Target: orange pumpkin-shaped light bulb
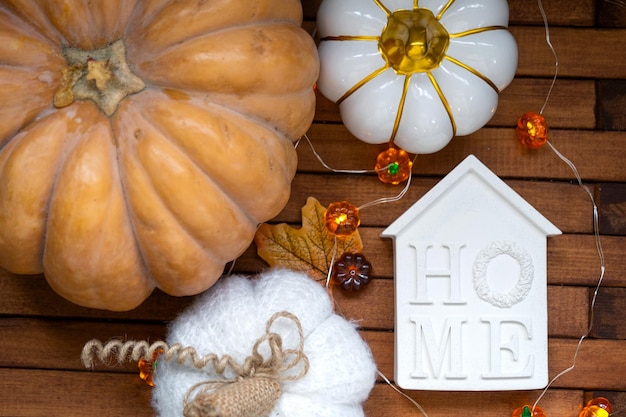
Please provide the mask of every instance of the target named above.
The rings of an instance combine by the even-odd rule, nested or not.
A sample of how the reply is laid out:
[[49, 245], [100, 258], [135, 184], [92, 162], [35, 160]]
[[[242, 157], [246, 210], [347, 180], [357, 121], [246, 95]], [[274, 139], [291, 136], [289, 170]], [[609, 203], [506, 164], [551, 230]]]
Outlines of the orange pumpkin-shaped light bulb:
[[612, 411], [612, 408], [609, 400], [603, 397], [597, 397], [588, 401], [586, 405], [580, 413], [578, 417], [608, 417]]
[[396, 185], [407, 180], [410, 176], [413, 163], [406, 151], [394, 147], [390, 147], [378, 155], [375, 169], [380, 180], [385, 183]]
[[593, 406], [585, 406], [579, 415], [579, 417], [607, 417], [609, 416], [609, 412], [605, 409], [601, 407], [596, 405], [591, 405]]
[[158, 356], [163, 352], [163, 349], [157, 349], [153, 354], [151, 361], [142, 357], [138, 362], [139, 375], [141, 379], [151, 386], [154, 386], [153, 376], [157, 363]]
[[516, 131], [517, 137], [525, 147], [532, 149], [537, 149], [544, 145], [547, 142], [549, 129], [548, 125], [544, 117], [540, 114], [533, 112], [527, 112], [518, 119]]
[[539, 407], [535, 406], [534, 408], [528, 405], [523, 406], [518, 408], [513, 411], [512, 417], [546, 417], [544, 411]]
[[343, 236], [347, 236], [353, 234], [357, 229], [360, 223], [359, 211], [357, 207], [345, 201], [332, 203], [328, 206], [324, 216], [326, 228], [333, 234]]

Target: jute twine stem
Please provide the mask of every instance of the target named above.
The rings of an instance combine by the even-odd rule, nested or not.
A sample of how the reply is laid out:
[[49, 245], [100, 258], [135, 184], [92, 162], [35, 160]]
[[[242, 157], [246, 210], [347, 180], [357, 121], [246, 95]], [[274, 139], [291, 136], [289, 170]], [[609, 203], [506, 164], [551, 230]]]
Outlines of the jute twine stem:
[[[300, 320], [291, 313], [284, 311], [274, 314], [267, 322], [265, 332], [254, 344], [251, 355], [241, 364], [229, 355], [220, 356], [212, 353], [202, 356], [192, 346], [185, 347], [178, 343], [170, 346], [165, 341], [157, 341], [151, 344], [146, 341], [130, 341], [112, 340], [104, 344], [96, 339], [86, 342], [80, 358], [86, 368], [94, 367], [94, 355], [102, 362], [107, 362], [116, 357], [119, 364], [125, 361], [137, 361], [143, 358], [150, 360], [155, 352], [162, 351], [161, 358], [168, 361], [173, 360], [180, 364], [185, 364], [189, 358], [194, 367], [200, 370], [211, 364], [216, 374], [223, 376], [229, 368], [237, 375], [232, 379], [218, 379], [203, 381], [191, 387], [184, 396], [183, 413], [185, 417], [263, 417], [270, 413], [281, 394], [281, 382], [302, 378], [308, 372], [309, 362], [304, 350], [304, 336]], [[295, 323], [299, 337], [297, 349], [283, 349], [281, 336], [271, 331], [272, 326], [278, 318], [287, 318]], [[260, 353], [258, 348], [265, 343], [269, 346], [270, 354], [266, 359]], [[299, 373], [290, 375], [284, 373], [298, 366], [302, 367]]]

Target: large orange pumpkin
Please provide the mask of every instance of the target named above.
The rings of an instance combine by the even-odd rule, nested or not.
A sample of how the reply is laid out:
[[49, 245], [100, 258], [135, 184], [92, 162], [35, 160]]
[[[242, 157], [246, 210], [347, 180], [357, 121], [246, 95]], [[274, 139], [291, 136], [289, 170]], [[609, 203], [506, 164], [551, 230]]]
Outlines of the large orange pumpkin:
[[275, 216], [286, 205], [297, 162], [293, 142], [308, 130], [314, 114], [313, 85], [319, 72], [315, 43], [301, 27], [302, 15], [300, 0], [227, 0], [193, 1], [152, 0], [60, 1], [0, 0], [0, 266], [16, 274], [44, 274], [54, 291], [82, 306], [122, 311], [136, 307], [157, 287], [172, 295], [193, 295], [207, 289], [219, 278], [226, 263], [240, 255], [249, 245], [259, 224]]

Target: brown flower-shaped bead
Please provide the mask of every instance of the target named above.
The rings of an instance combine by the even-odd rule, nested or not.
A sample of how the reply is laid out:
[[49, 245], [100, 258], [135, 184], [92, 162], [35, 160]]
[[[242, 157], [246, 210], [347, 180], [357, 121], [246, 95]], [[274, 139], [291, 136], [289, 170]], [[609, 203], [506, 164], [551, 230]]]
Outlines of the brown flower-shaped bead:
[[339, 285], [342, 289], [350, 291], [357, 291], [363, 288], [369, 281], [372, 268], [370, 262], [366, 260], [365, 256], [360, 253], [353, 253], [345, 252], [333, 265], [332, 279], [335, 284]]

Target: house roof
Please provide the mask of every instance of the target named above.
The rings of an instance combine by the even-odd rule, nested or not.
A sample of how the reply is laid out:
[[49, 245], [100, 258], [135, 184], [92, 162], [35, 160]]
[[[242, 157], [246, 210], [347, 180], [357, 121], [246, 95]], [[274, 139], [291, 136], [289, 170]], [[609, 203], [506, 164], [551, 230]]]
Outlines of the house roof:
[[469, 155], [446, 176], [381, 233], [381, 237], [393, 237], [398, 235], [421, 213], [432, 204], [440, 199], [454, 185], [468, 174], [473, 173], [493, 190], [513, 208], [519, 212], [525, 219], [534, 225], [547, 236], [560, 235], [561, 231], [482, 163], [475, 155]]

